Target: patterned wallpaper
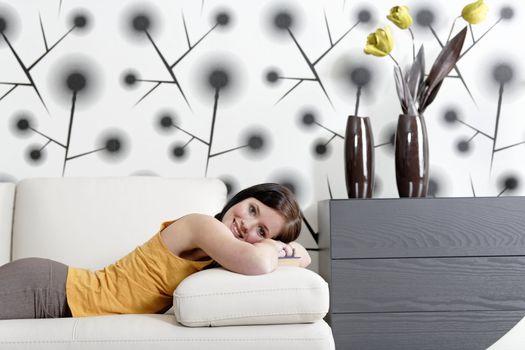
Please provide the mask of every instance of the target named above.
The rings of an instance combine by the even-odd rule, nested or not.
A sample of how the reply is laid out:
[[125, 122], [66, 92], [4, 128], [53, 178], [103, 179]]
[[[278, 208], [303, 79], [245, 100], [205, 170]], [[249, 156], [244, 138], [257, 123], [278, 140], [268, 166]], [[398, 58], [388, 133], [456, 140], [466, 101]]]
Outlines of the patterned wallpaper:
[[[392, 61], [363, 54], [367, 35], [380, 26], [390, 25], [396, 42], [392, 54], [404, 67], [412, 61], [412, 41], [408, 33], [397, 28], [385, 18], [392, 5], [409, 5], [414, 21], [415, 46], [424, 45], [427, 58], [427, 71], [446, 39], [463, 28], [467, 23], [457, 18], [466, 2], [409, 1], [403, 4], [388, 0], [368, 1], [328, 0], [246, 1], [178, 0], [136, 1], [26, 0], [0, 2], [0, 181], [13, 181], [36, 176], [117, 176], [128, 175], [220, 177], [232, 192], [261, 181], [281, 182], [294, 190], [305, 212], [305, 230], [315, 234], [317, 223], [316, 202], [328, 198], [346, 198], [343, 157], [343, 147], [346, 116], [354, 113], [371, 118], [375, 143], [376, 197], [397, 197], [393, 151], [394, 131], [400, 109], [395, 92]], [[524, 195], [525, 157], [525, 103], [523, 65], [525, 51], [517, 40], [524, 31], [525, 2], [488, 0], [490, 9], [487, 19], [469, 30], [461, 59], [443, 85], [438, 97], [425, 113], [430, 145], [430, 191], [432, 196], [479, 196]], [[315, 250], [313, 237], [307, 233], [302, 235], [303, 243]], [[358, 86], [361, 95], [357, 106]]]

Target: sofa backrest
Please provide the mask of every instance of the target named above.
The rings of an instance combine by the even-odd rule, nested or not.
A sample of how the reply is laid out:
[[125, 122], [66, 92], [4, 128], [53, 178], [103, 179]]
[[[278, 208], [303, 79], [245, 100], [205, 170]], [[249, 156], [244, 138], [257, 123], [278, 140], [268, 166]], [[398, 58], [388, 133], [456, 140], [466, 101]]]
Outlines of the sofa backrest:
[[14, 207], [14, 199], [15, 185], [12, 183], [0, 183], [0, 266], [10, 261], [11, 240], [13, 207]]
[[12, 260], [27, 257], [40, 257], [52, 259], [72, 266], [97, 269], [112, 263], [146, 241], [158, 231], [161, 222], [174, 219], [192, 212], [213, 215], [220, 211], [226, 200], [226, 186], [217, 179], [164, 178], [154, 177], [109, 177], [107, 178], [36, 178], [23, 180], [18, 183], [16, 189], [13, 227]]

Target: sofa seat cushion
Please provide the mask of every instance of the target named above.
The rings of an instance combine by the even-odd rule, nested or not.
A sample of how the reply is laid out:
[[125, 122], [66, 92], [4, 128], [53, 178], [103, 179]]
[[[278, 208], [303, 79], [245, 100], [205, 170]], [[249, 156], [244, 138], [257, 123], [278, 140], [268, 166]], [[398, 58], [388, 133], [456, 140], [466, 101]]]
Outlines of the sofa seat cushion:
[[188, 328], [178, 323], [173, 315], [142, 314], [144, 315], [118, 315], [76, 318], [50, 319], [0, 320], [0, 349], [51, 349], [55, 350], [94, 349], [104, 350], [111, 349], [141, 350], [146, 349], [165, 350], [199, 350], [203, 349], [252, 350], [262, 349], [333, 350], [334, 346], [331, 330], [323, 320], [310, 324], [217, 327], [209, 328]]
[[196, 273], [183, 280], [174, 292], [174, 308], [177, 321], [187, 326], [196, 327], [242, 325], [299, 323], [314, 322], [323, 318], [329, 310], [329, 291], [327, 283], [316, 273], [307, 269], [296, 267], [280, 267], [271, 273], [261, 275], [249, 276], [231, 272], [222, 268], [215, 268]]

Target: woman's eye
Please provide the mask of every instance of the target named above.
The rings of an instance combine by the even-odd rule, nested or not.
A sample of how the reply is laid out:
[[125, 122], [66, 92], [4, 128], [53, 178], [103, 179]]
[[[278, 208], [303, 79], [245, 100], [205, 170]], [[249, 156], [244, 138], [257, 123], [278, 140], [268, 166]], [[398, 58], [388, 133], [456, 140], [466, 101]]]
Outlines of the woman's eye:
[[249, 207], [249, 213], [252, 214], [252, 215], [256, 213], [256, 212], [255, 208], [251, 205]]
[[257, 229], [258, 236], [259, 235], [263, 237], [264, 237], [264, 230], [263, 228], [259, 226]]

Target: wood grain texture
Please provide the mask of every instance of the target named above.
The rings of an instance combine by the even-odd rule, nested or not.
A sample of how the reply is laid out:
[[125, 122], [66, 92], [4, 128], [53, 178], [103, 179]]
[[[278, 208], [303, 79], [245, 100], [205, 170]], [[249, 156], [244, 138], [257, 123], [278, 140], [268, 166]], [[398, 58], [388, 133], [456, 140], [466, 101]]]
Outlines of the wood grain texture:
[[525, 310], [512, 312], [463, 312], [419, 313], [332, 314], [332, 326], [337, 350], [353, 349], [360, 350], [482, 350], [493, 344], [519, 321], [525, 315]]
[[518, 310], [525, 309], [525, 257], [468, 257], [464, 258], [426, 258], [333, 260], [331, 282], [333, 312], [385, 312], [493, 310]]
[[376, 258], [403, 257], [525, 255], [525, 197], [506, 197], [504, 198], [429, 198], [335, 200], [329, 201], [329, 216], [331, 220], [331, 258]]
[[330, 221], [330, 201], [322, 201], [318, 203], [318, 222], [319, 232], [323, 232], [323, 234], [319, 236], [318, 247], [319, 245], [319, 273], [325, 280], [331, 286], [331, 273], [332, 269], [331, 262], [331, 247], [330, 234], [325, 234], [331, 232]]
[[502, 198], [451, 198], [327, 200], [319, 203], [319, 221], [320, 273], [330, 284], [331, 302], [330, 311], [326, 318], [332, 327], [337, 349], [381, 350], [485, 349], [511, 329], [525, 314], [525, 197], [506, 197]]

